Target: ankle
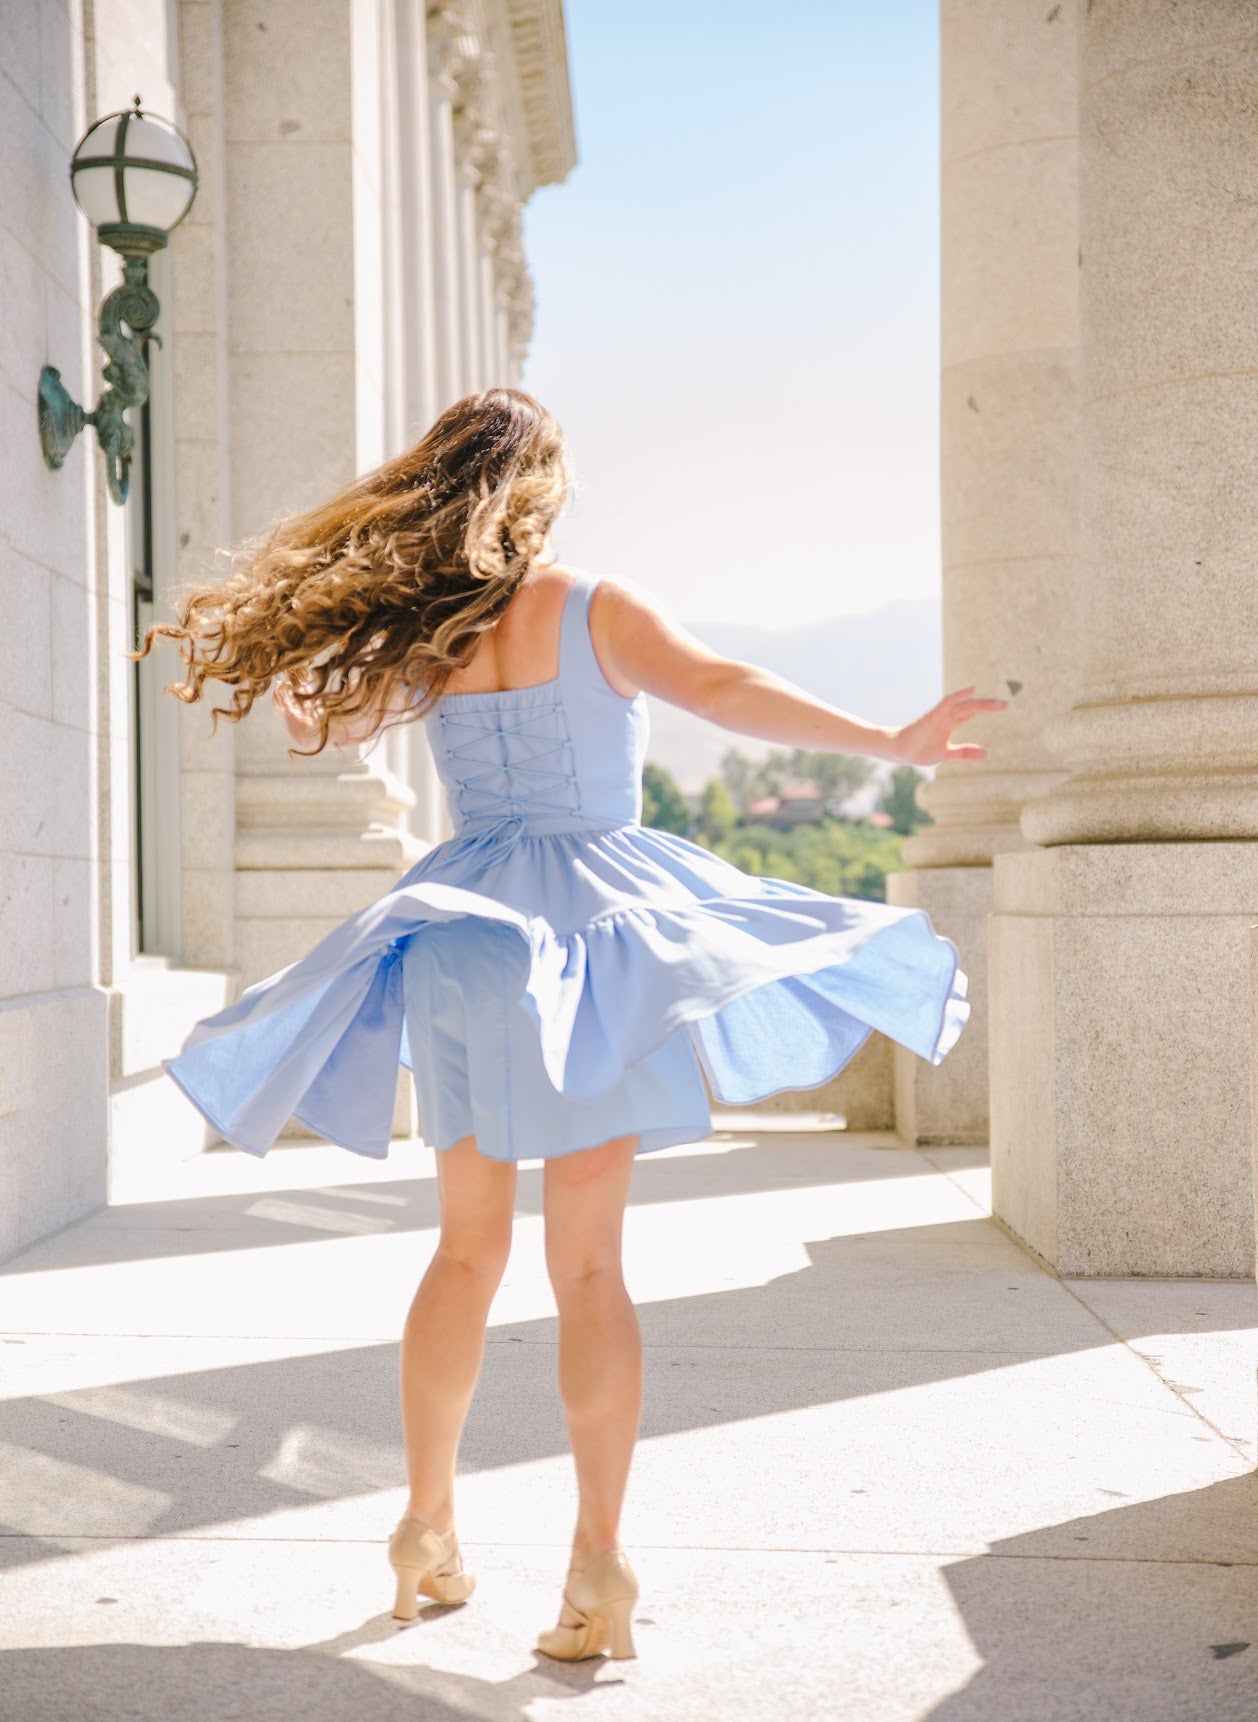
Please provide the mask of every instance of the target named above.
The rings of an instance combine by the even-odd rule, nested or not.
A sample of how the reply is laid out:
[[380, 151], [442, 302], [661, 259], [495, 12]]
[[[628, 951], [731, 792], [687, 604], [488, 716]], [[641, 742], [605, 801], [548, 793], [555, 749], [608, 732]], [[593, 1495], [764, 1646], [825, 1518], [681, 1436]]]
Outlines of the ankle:
[[411, 1498], [406, 1505], [404, 1517], [421, 1521], [440, 1536], [447, 1537], [453, 1533], [454, 1527], [453, 1502], [448, 1500], [437, 1502], [415, 1498]]
[[614, 1532], [599, 1534], [591, 1534], [579, 1530], [574, 1536], [570, 1565], [571, 1569], [578, 1571], [582, 1570], [603, 1554], [620, 1548], [619, 1536]]

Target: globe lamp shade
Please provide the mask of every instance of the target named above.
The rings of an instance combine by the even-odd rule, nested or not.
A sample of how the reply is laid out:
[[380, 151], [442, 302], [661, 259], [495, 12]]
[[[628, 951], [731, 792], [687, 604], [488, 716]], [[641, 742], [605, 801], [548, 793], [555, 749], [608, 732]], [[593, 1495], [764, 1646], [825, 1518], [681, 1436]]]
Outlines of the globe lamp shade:
[[166, 235], [185, 217], [197, 190], [196, 164], [184, 134], [168, 122], [140, 110], [138, 100], [135, 109], [106, 116], [94, 124], [82, 138], [71, 164], [71, 182], [76, 203], [98, 231], [101, 241], [124, 253], [153, 251], [166, 243]]

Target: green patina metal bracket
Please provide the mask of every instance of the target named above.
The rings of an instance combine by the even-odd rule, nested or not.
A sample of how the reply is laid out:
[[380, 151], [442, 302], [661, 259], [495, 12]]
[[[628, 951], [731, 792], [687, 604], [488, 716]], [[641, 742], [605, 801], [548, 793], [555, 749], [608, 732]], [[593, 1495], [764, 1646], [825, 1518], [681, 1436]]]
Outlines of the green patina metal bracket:
[[[170, 123], [144, 111], [137, 94], [133, 110], [108, 115], [91, 126], [76, 149], [69, 169], [76, 200], [96, 226], [98, 239], [123, 257], [123, 281], [106, 297], [100, 309], [97, 339], [108, 357], [103, 372], [105, 386], [93, 411], [86, 411], [68, 392], [56, 367], [44, 364], [38, 386], [38, 428], [44, 459], [50, 469], [59, 470], [84, 425], [94, 425], [105, 458], [109, 495], [119, 505], [127, 500], [136, 433], [125, 414], [148, 401], [150, 383], [146, 352], [147, 342], [161, 340], [153, 331], [161, 307], [148, 282], [148, 258], [167, 244], [170, 229], [182, 220], [195, 196], [198, 182], [196, 163], [186, 136]], [[181, 209], [166, 227], [137, 223], [130, 216], [146, 204], [129, 204], [128, 174], [142, 178], [156, 174], [185, 181], [188, 189]], [[144, 136], [156, 127], [166, 134], [168, 144], [178, 139], [177, 159], [164, 159], [160, 148], [143, 154]], [[87, 203], [80, 197], [80, 174], [94, 179], [98, 187]], [[100, 170], [106, 170], [113, 200], [100, 205]], [[106, 153], [92, 153], [93, 139], [107, 138]], [[127, 148], [133, 125], [139, 145]]]
[[[144, 351], [147, 340], [161, 341], [153, 331], [161, 307], [147, 280], [147, 256], [131, 254], [124, 258], [124, 281], [105, 298], [100, 310], [98, 339], [108, 358], [103, 373], [106, 385], [94, 410], [88, 413], [68, 393], [56, 368], [46, 364], [41, 371], [38, 392], [39, 435], [46, 463], [53, 471], [61, 468], [73, 442], [86, 424], [94, 425], [105, 458], [109, 494], [116, 504], [125, 502], [129, 489], [130, 468], [136, 433], [125, 417], [128, 410], [142, 405], [149, 395], [149, 373]], [[135, 229], [137, 237], [152, 230]]]

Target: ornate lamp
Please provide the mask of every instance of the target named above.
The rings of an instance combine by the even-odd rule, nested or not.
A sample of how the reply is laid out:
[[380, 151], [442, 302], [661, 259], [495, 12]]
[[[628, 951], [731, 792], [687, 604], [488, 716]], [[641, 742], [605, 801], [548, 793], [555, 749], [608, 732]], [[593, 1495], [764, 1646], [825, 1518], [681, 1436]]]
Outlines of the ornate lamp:
[[45, 365], [40, 376], [38, 411], [40, 440], [47, 466], [58, 470], [84, 424], [93, 424], [106, 459], [109, 494], [117, 504], [126, 501], [135, 433], [124, 414], [148, 398], [149, 378], [143, 343], [161, 339], [152, 332], [161, 307], [148, 284], [147, 258], [166, 245], [170, 231], [186, 216], [197, 191], [197, 168], [188, 140], [174, 125], [142, 110], [138, 95], [133, 109], [105, 116], [90, 128], [78, 145], [70, 166], [72, 190], [79, 207], [96, 228], [100, 241], [124, 257], [123, 282], [106, 297], [100, 309], [98, 339], [109, 358], [103, 372], [106, 385], [93, 412], [86, 412], [68, 393], [55, 366]]

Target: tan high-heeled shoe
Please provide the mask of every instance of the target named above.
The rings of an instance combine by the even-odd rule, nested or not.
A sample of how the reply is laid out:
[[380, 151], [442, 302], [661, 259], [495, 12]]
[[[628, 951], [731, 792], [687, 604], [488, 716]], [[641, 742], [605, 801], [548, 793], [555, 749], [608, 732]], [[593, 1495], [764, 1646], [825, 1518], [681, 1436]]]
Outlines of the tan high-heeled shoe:
[[392, 1614], [395, 1619], [408, 1621], [417, 1618], [419, 1592], [448, 1605], [465, 1601], [475, 1588], [475, 1577], [463, 1571], [457, 1539], [453, 1531], [444, 1537], [418, 1518], [402, 1518], [389, 1541], [388, 1555], [397, 1577], [396, 1598]]
[[536, 1647], [547, 1655], [560, 1660], [576, 1660], [595, 1655], [606, 1648], [613, 1659], [636, 1658], [631, 1629], [632, 1612], [640, 1591], [636, 1577], [623, 1551], [611, 1550], [597, 1557], [581, 1570], [570, 1569], [563, 1597], [567, 1610], [578, 1617], [575, 1622], [565, 1621], [562, 1609], [559, 1624], [540, 1633]]

